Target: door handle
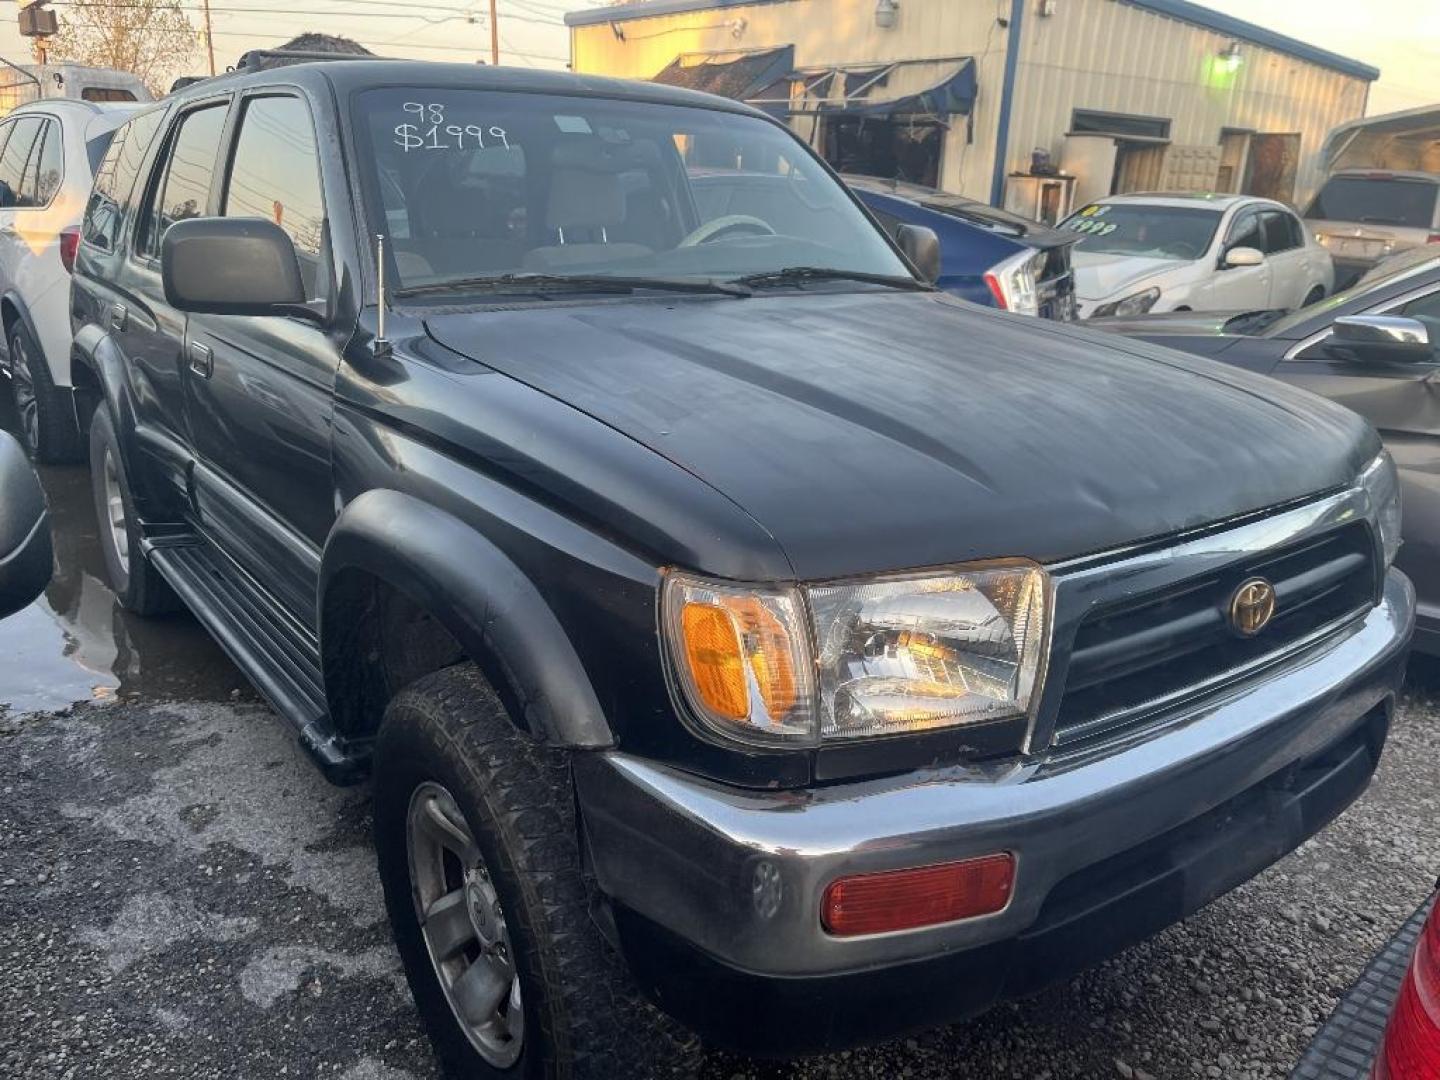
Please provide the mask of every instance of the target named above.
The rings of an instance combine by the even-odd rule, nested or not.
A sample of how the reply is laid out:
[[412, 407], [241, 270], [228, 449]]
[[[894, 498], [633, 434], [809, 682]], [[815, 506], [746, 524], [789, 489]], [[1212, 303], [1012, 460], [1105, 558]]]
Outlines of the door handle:
[[213, 349], [199, 342], [191, 342], [189, 346], [190, 366], [191, 371], [202, 378], [211, 378], [214, 369]]
[[124, 304], [117, 303], [112, 305], [110, 310], [109, 321], [112, 329], [119, 331], [125, 330], [128, 319], [128, 311]]

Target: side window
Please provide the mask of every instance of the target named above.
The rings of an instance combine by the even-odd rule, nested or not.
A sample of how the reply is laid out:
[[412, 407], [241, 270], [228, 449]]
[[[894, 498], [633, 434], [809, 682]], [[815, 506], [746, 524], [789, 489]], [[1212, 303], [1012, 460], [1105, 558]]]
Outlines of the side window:
[[41, 207], [48, 206], [59, 190], [62, 178], [63, 161], [62, 132], [59, 122], [52, 120], [46, 124], [39, 150], [32, 153], [34, 183], [33, 190], [34, 206]]
[[1440, 288], [1425, 295], [1412, 300], [1390, 313], [1419, 320], [1428, 327], [1432, 348], [1432, 358], [1440, 361]]
[[140, 239], [136, 245], [136, 254], [146, 257], [158, 257], [164, 232], [176, 221], [203, 215], [207, 209], [216, 160], [228, 108], [227, 104], [199, 108], [182, 117], [158, 170], [141, 225]]
[[1255, 211], [1243, 211], [1232, 225], [1227, 243], [1225, 248], [1252, 247], [1264, 252], [1265, 246], [1260, 214]]
[[1298, 245], [1291, 226], [1293, 221], [1288, 214], [1276, 211], [1262, 214], [1265, 245], [1262, 250], [1267, 253], [1276, 253], [1290, 250]]
[[109, 251], [118, 241], [124, 214], [147, 150], [156, 133], [165, 114], [163, 108], [140, 115], [119, 128], [115, 133], [103, 158], [95, 170], [95, 177], [82, 228], [84, 242]]
[[34, 117], [25, 117], [16, 121], [13, 130], [0, 155], [0, 207], [11, 208], [21, 205], [20, 199], [24, 174], [36, 138], [42, 125], [41, 119]]
[[897, 217], [870, 205], [870, 211], [880, 223], [887, 233], [894, 237], [898, 232], [899, 226], [904, 223]]
[[222, 214], [226, 216], [265, 218], [280, 226], [294, 242], [308, 298], [320, 295], [320, 264], [325, 222], [316, 140], [308, 107], [301, 99], [285, 96], [251, 98], [245, 104], [228, 180]]

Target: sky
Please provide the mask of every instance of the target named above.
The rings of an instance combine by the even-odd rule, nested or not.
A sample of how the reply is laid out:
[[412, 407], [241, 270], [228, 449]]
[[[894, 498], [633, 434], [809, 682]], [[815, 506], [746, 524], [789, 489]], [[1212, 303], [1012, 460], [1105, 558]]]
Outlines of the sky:
[[[211, 0], [217, 65], [223, 67], [249, 48], [274, 47], [298, 32], [317, 31], [353, 37], [383, 55], [468, 62], [489, 58], [488, 0], [304, 0], [305, 11], [296, 11], [293, 0]], [[1381, 68], [1383, 77], [1372, 88], [1368, 113], [1373, 114], [1440, 102], [1440, 0], [1206, 0], [1207, 6]], [[605, 0], [499, 0], [502, 63], [550, 68], [563, 67], [568, 56], [568, 35], [560, 19], [567, 10], [598, 6]], [[14, 62], [29, 62], [28, 44], [17, 34], [14, 5], [0, 20], [0, 55]], [[201, 24], [200, 0], [180, 0], [198, 29]], [[204, 73], [204, 52], [198, 48], [189, 67], [194, 74]], [[65, 0], [51, 0], [63, 15]]]

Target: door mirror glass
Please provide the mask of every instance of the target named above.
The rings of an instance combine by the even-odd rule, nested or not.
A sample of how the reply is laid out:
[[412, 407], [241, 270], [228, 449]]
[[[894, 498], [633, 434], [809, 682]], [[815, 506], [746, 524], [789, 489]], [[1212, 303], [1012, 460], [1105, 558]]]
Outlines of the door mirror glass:
[[289, 236], [271, 221], [251, 218], [195, 218], [176, 222], [167, 229], [162, 242], [161, 263], [162, 282], [166, 301], [179, 310], [197, 313], [244, 315], [288, 315], [307, 313], [305, 291], [295, 248]]
[[896, 231], [895, 239], [902, 252], [926, 282], [934, 283], [941, 274], [941, 250], [938, 235], [930, 228], [908, 224], [901, 224]]
[[1224, 259], [1225, 268], [1252, 267], [1262, 265], [1265, 260], [1265, 255], [1258, 249], [1246, 246], [1231, 247], [1226, 253]]
[[1331, 335], [1325, 342], [1325, 352], [1345, 361], [1368, 363], [1426, 363], [1436, 361], [1434, 346], [1427, 324], [1417, 319], [1384, 315], [1356, 315], [1336, 318]]
[[27, 606], [40, 595], [50, 581], [53, 565], [53, 552], [45, 499], [38, 479], [18, 442], [6, 432], [0, 431], [0, 619]]

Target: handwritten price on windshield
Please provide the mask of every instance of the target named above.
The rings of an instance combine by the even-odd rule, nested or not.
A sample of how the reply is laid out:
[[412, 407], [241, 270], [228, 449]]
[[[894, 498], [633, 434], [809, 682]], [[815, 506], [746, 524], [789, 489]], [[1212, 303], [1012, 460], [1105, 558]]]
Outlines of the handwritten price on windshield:
[[446, 124], [443, 104], [439, 103], [405, 102], [402, 109], [419, 122], [404, 122], [394, 127], [395, 144], [406, 153], [413, 151], [464, 150], [468, 136], [471, 148], [480, 149], [497, 145], [509, 149], [507, 133], [503, 128], [496, 126]]

